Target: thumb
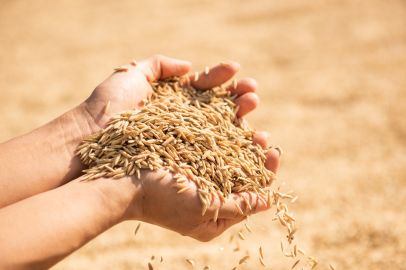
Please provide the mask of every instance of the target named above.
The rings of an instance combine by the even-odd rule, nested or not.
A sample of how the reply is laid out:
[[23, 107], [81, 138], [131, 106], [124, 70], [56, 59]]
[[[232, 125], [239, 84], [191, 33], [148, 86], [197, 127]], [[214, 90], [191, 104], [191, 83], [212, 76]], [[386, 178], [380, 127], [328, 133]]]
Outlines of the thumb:
[[174, 76], [180, 76], [188, 73], [191, 65], [190, 62], [167, 57], [160, 55], [153, 55], [145, 59], [144, 59], [137, 64], [138, 69], [146, 76], [147, 80], [151, 82], [158, 79], [162, 79]]

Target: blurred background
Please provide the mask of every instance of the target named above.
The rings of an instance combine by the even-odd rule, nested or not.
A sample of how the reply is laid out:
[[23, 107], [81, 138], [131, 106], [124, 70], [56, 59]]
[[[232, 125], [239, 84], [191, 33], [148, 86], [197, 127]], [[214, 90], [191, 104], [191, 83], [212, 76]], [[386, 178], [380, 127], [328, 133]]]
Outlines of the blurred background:
[[[300, 228], [294, 239], [307, 253], [321, 259], [319, 269], [327, 269], [330, 262], [338, 269], [405, 269], [406, 241], [402, 238], [406, 233], [406, 114], [406, 2], [402, 0], [370, 1], [345, 0], [313, 1], [291, 0], [278, 1], [258, 0], [188, 1], [184, 0], [114, 1], [89, 0], [83, 1], [30, 1], [0, 1], [0, 143], [26, 133], [46, 123], [82, 102], [100, 82], [112, 73], [112, 69], [133, 59], [139, 60], [156, 53], [192, 61], [192, 73], [226, 60], [238, 61], [242, 67], [236, 78], [253, 77], [259, 82], [258, 94], [261, 100], [259, 108], [248, 116], [251, 126], [271, 133], [270, 144], [283, 146], [284, 154], [275, 187], [286, 181], [285, 191], [293, 189], [300, 198], [290, 207]], [[252, 257], [249, 262], [237, 269], [260, 269], [258, 247], [264, 248], [266, 269], [290, 269], [296, 259], [284, 257], [280, 251], [280, 238], [285, 238], [286, 232], [279, 223], [271, 222], [274, 210], [250, 218], [250, 225], [253, 231], [241, 245], [240, 251], [233, 251], [237, 243], [229, 243], [229, 237], [243, 228], [243, 224], [237, 225], [212, 242], [202, 243], [148, 224], [142, 224], [137, 236], [132, 235], [138, 222], [126, 222], [107, 231], [51, 269], [146, 269], [152, 255], [165, 258], [163, 262], [153, 261], [154, 269], [190, 269], [184, 258], [191, 258], [196, 262], [195, 270], [211, 264], [211, 269], [233, 269], [248, 250]], [[306, 260], [302, 257], [298, 270]]]

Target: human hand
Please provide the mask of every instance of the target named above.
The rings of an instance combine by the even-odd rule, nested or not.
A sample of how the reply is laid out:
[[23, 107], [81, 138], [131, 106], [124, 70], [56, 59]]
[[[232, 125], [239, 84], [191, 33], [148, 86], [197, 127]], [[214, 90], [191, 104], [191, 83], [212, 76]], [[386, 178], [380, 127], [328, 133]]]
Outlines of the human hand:
[[[172, 174], [167, 174], [164, 178], [160, 178], [161, 171], [156, 172], [143, 169], [140, 181], [134, 177], [128, 177], [118, 180], [112, 180], [112, 184], [122, 190], [118, 194], [126, 194], [125, 197], [131, 198], [131, 203], [125, 204], [128, 205], [124, 219], [136, 219], [166, 228], [202, 241], [208, 241], [217, 236], [231, 226], [244, 220], [245, 216], [267, 210], [267, 206], [261, 202], [253, 192], [244, 192], [233, 194], [222, 203], [219, 198], [212, 201], [205, 214], [201, 214], [202, 205], [198, 197], [197, 185], [191, 181], [186, 183], [190, 189], [183, 193], [177, 194], [178, 189], [171, 186], [176, 182]], [[199, 76], [199, 80], [194, 81], [194, 75], [190, 75], [190, 80], [193, 87], [202, 90], [213, 88], [227, 82], [239, 69], [239, 64], [228, 61], [228, 66], [220, 65], [211, 69], [207, 75], [203, 71]], [[238, 117], [243, 116], [254, 109], [258, 104], [258, 98], [254, 92], [257, 86], [255, 81], [247, 78], [239, 81], [235, 90], [232, 86], [226, 87], [234, 94], [239, 94], [235, 102], [240, 107]], [[266, 167], [275, 173], [279, 165], [280, 157], [278, 150], [272, 149], [267, 152]], [[267, 136], [266, 132], [257, 132], [252, 140], [265, 148]], [[247, 198], [251, 205], [251, 209], [247, 208], [243, 201], [243, 197]], [[217, 223], [213, 221], [214, 213], [220, 207]], [[244, 216], [239, 213], [235, 206], [236, 202], [243, 210]], [[128, 196], [129, 192], [133, 195]]]

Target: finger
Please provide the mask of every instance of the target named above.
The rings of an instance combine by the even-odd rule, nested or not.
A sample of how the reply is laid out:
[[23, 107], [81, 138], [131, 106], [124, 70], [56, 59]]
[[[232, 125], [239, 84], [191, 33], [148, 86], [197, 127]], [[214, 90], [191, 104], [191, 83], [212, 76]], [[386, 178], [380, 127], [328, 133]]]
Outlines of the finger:
[[153, 55], [141, 61], [139, 61], [136, 67], [145, 75], [147, 79], [151, 82], [158, 79], [162, 79], [174, 76], [180, 76], [188, 73], [190, 69], [191, 64], [187, 61], [171, 58], [165, 56], [159, 55]]
[[[238, 193], [235, 193], [226, 198], [225, 201], [219, 210], [218, 217], [221, 219], [233, 219], [238, 218], [244, 216], [250, 215], [268, 210], [270, 208], [266, 204], [266, 198], [262, 197], [265, 201], [261, 201], [256, 193], [252, 192], [242, 192]], [[240, 213], [236, 206], [236, 204], [239, 206], [243, 214]], [[249, 204], [249, 206], [245, 203], [244, 196]]]
[[208, 220], [204, 222], [199, 224], [195, 229], [195, 233], [191, 235], [193, 237], [200, 241], [207, 242], [220, 235], [226, 230], [232, 226], [244, 220], [246, 218], [244, 217], [237, 217], [239, 218], [231, 219], [218, 219], [216, 223], [212, 220]]
[[236, 98], [234, 102], [236, 105], [240, 106], [240, 107], [237, 113], [237, 117], [241, 117], [247, 114], [252, 111], [257, 107], [259, 103], [259, 99], [257, 95], [254, 93], [248, 92], [250, 93], [243, 94], [243, 95]]
[[252, 141], [253, 139], [253, 144], [255, 145], [259, 144], [262, 148], [263, 149], [265, 149], [267, 146], [267, 141], [269, 137], [270, 136], [268, 132], [261, 131], [257, 131], [253, 136]]
[[276, 149], [269, 149], [266, 153], [265, 155], [267, 159], [266, 158], [265, 166], [266, 168], [276, 174], [280, 164], [281, 158], [281, 153]]
[[224, 65], [220, 64], [210, 69], [207, 75], [205, 71], [199, 73], [197, 81], [194, 74], [189, 75], [190, 81], [192, 86], [197, 89], [204, 90], [210, 89], [223, 84], [233, 77], [240, 67], [238, 63], [230, 61], [226, 61], [228, 62], [223, 62], [229, 65]]
[[226, 87], [226, 90], [231, 92], [232, 95], [238, 94], [236, 95], [240, 96], [246, 93], [253, 92], [251, 93], [255, 92], [258, 87], [257, 81], [251, 78], [245, 78], [243, 79], [242, 79], [237, 82], [237, 86], [234, 88], [234, 86], [232, 84]]

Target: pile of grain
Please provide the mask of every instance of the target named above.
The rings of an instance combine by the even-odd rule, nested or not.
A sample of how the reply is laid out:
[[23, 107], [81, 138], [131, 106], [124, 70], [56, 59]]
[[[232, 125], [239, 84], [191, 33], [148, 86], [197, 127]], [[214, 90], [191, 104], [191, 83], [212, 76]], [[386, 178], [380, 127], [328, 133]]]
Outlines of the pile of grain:
[[[122, 178], [127, 175], [135, 175], [140, 178], [140, 169], [158, 170], [164, 166], [164, 171], [159, 177], [173, 171], [176, 182], [173, 186], [179, 189], [178, 194], [190, 189], [185, 183], [188, 177], [197, 184], [199, 197], [202, 203], [202, 216], [206, 211], [212, 198], [216, 197], [224, 201], [231, 193], [245, 191], [255, 192], [263, 203], [269, 206], [276, 205], [276, 212], [274, 220], [279, 220], [282, 225], [287, 227], [289, 247], [294, 239], [293, 235], [296, 231], [295, 219], [282, 200], [287, 199], [296, 200], [289, 193], [281, 193], [282, 184], [276, 191], [270, 191], [269, 184], [276, 179], [275, 175], [264, 166], [266, 160], [265, 151], [258, 145], [254, 145], [252, 139], [255, 131], [244, 125], [237, 115], [239, 107], [233, 102], [236, 97], [222, 87], [205, 91], [196, 90], [190, 84], [188, 77], [175, 77], [151, 83], [153, 94], [148, 100], [144, 100], [145, 106], [140, 110], [125, 111], [111, 118], [105, 129], [85, 139], [77, 149], [77, 153], [84, 164], [89, 165], [84, 180], [92, 180], [102, 177]], [[295, 257], [300, 253], [305, 255], [304, 251], [295, 245], [292, 252], [288, 252], [282, 239], [281, 248], [286, 257]], [[318, 260], [310, 256], [307, 262], [313, 268], [318, 264]], [[260, 263], [265, 266], [262, 250], [260, 250]], [[246, 263], [250, 256], [245, 256], [239, 263]], [[237, 208], [241, 215], [246, 215], [237, 203]], [[245, 199], [246, 208], [251, 208], [250, 203]], [[244, 237], [240, 231], [239, 238], [244, 241]], [[213, 220], [217, 220], [218, 209]], [[292, 268], [298, 265], [297, 261]], [[105, 108], [108, 110], [109, 102]], [[249, 226], [245, 226], [249, 232]]]
[[[163, 166], [171, 171], [186, 176], [195, 181], [199, 188], [199, 195], [205, 207], [210, 200], [210, 196], [227, 197], [230, 193], [248, 190], [270, 197], [269, 191], [264, 191], [267, 185], [275, 179], [275, 175], [265, 168], [265, 151], [258, 145], [253, 145], [252, 138], [255, 131], [243, 125], [236, 116], [238, 108], [233, 102], [236, 96], [231, 96], [230, 91], [217, 90], [199, 91], [194, 89], [188, 84], [182, 82], [180, 78], [172, 78], [152, 83], [154, 92], [144, 108], [140, 110], [125, 111], [116, 116], [111, 118], [106, 128], [100, 132], [87, 138], [77, 150], [84, 164], [89, 165], [89, 169], [85, 170], [89, 181], [103, 176], [116, 178], [136, 174], [139, 178], [141, 169], [157, 170]], [[183, 178], [178, 179], [177, 185], [181, 192], [189, 189], [181, 182]]]

